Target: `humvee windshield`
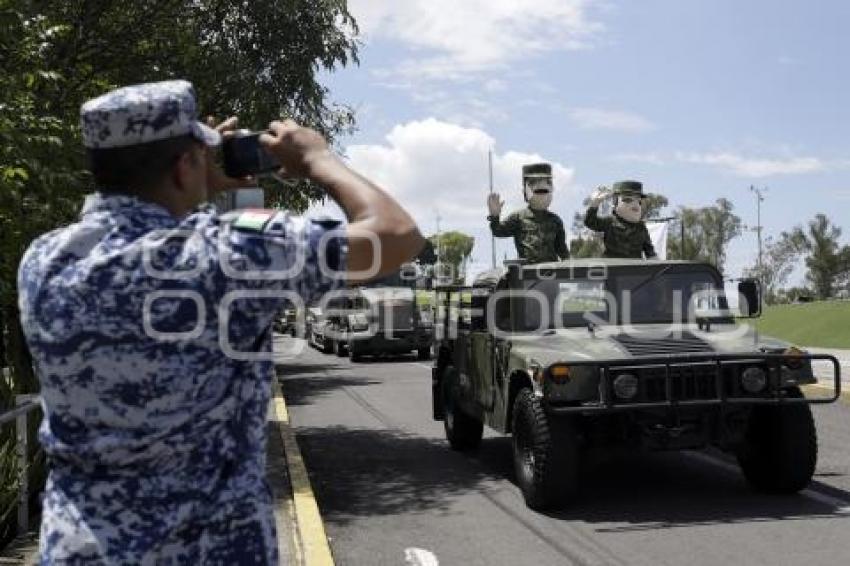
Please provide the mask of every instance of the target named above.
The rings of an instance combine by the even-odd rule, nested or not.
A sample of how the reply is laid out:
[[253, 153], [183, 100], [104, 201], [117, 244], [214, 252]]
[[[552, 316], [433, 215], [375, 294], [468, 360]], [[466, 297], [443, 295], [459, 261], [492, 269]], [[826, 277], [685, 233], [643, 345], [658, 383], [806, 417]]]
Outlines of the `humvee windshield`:
[[519, 299], [515, 314], [514, 327], [518, 330], [537, 330], [547, 326], [547, 322], [549, 328], [586, 326], [590, 321], [598, 324], [659, 323], [686, 322], [696, 316], [710, 316], [715, 319], [731, 317], [721, 284], [716, 275], [708, 270], [690, 267], [673, 269], [668, 265], [655, 270], [609, 270], [605, 279], [573, 277], [569, 274], [553, 273], [551, 278], [524, 281], [523, 286], [529, 294]]

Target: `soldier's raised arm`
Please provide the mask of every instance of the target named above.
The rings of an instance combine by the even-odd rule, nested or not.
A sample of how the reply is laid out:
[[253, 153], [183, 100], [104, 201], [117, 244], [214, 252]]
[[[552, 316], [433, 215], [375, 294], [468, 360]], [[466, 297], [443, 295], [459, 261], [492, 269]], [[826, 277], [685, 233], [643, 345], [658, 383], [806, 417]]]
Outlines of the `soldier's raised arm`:
[[[418, 254], [425, 242], [412, 218], [393, 198], [369, 180], [348, 168], [328, 147], [327, 142], [316, 132], [288, 120], [273, 122], [270, 126], [271, 132], [262, 135], [260, 140], [267, 150], [279, 158], [286, 174], [307, 178], [322, 186], [344, 211], [349, 221], [346, 232], [348, 249], [347, 258], [348, 274], [372, 271], [372, 276], [377, 277], [394, 271]], [[350, 276], [350, 282], [356, 282], [355, 278]]]
[[606, 187], [600, 186], [594, 192], [591, 196], [584, 220], [585, 226], [590, 229], [596, 231], [606, 231], [611, 223], [611, 218], [600, 218], [598, 215], [598, 209], [601, 203], [609, 196], [610, 192]]
[[488, 219], [491, 230], [494, 236], [499, 237], [509, 237], [515, 234], [517, 227], [517, 219], [514, 215], [510, 215], [502, 222], [500, 218], [502, 209], [504, 202], [498, 193], [491, 193], [488, 197], [487, 201], [488, 207]]

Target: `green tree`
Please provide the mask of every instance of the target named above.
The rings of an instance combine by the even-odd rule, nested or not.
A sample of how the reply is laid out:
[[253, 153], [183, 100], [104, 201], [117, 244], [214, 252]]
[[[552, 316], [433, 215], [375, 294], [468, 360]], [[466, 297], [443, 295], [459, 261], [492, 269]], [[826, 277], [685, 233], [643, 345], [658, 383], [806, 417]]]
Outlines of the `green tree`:
[[440, 263], [449, 268], [455, 283], [463, 282], [465, 274], [465, 268], [474, 246], [475, 238], [458, 231], [449, 231], [436, 235], [430, 236], [428, 239], [433, 245], [437, 252]]
[[757, 278], [763, 285], [765, 300], [769, 304], [773, 304], [784, 300], [784, 294], [779, 294], [800, 258], [801, 251], [799, 245], [790, 233], [784, 232], [776, 239], [769, 237], [764, 241], [761, 266], [756, 265], [746, 271], [746, 276]]
[[806, 255], [805, 262], [808, 269], [806, 276], [818, 298], [825, 299], [832, 297], [836, 286], [846, 281], [850, 268], [850, 246], [841, 246], [839, 242], [842, 232], [841, 228], [833, 224], [825, 214], [817, 214], [814, 219], [810, 221], [805, 229], [799, 226], [791, 232], [790, 238], [801, 252]]
[[727, 245], [742, 233], [742, 221], [734, 212], [734, 207], [730, 200], [721, 198], [712, 206], [697, 208], [679, 207], [676, 215], [677, 219], [672, 223], [668, 243], [668, 257], [673, 258], [710, 262], [722, 271], [725, 263]]

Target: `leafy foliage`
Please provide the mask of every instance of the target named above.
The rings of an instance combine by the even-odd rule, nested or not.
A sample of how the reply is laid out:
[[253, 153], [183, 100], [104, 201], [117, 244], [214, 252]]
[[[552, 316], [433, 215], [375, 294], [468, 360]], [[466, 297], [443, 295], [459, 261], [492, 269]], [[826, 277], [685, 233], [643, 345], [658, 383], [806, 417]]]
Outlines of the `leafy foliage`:
[[730, 200], [721, 198], [712, 206], [697, 208], [679, 207], [675, 220], [671, 226], [668, 244], [668, 258], [696, 260], [711, 263], [722, 271], [725, 263], [727, 246], [735, 238], [741, 235], [743, 227], [741, 219], [734, 212], [734, 207]]
[[441, 264], [448, 267], [456, 282], [462, 282], [464, 278], [465, 267], [474, 246], [474, 237], [470, 236], [458, 231], [449, 231], [428, 238], [436, 250]]
[[787, 237], [791, 245], [797, 250], [805, 255], [805, 263], [808, 269], [806, 276], [818, 298], [823, 299], [832, 298], [837, 285], [846, 284], [850, 275], [850, 246], [841, 246], [839, 241], [842, 233], [842, 229], [832, 223], [826, 215], [818, 214], [810, 221], [805, 229], [798, 225]]
[[761, 266], [757, 265], [746, 272], [747, 276], [757, 278], [763, 286], [765, 301], [769, 304], [775, 304], [781, 300], [780, 289], [784, 286], [795, 267], [801, 254], [800, 245], [789, 233], [782, 233], [778, 239], [768, 237], [764, 243]]

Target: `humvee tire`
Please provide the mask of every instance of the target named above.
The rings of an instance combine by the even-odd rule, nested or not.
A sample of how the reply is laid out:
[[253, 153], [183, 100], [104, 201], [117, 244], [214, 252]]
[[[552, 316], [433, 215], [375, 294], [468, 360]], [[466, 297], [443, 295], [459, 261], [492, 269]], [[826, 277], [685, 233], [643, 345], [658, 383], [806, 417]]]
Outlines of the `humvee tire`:
[[335, 354], [339, 357], [347, 357], [348, 353], [347, 345], [340, 340], [334, 340], [334, 348]]
[[334, 348], [333, 341], [329, 340], [326, 336], [323, 336], [322, 341], [322, 345], [321, 352], [325, 354], [329, 354], [333, 352]]
[[476, 449], [480, 444], [483, 434], [483, 422], [465, 413], [456, 403], [456, 372], [452, 366], [447, 366], [443, 371], [442, 387], [444, 414], [443, 419], [445, 434], [451, 448], [458, 451], [468, 451]]
[[539, 399], [535, 397], [530, 389], [524, 388], [517, 395], [514, 405], [512, 419], [512, 437], [514, 465], [516, 478], [528, 507], [535, 510], [555, 509], [561, 507], [577, 494], [578, 488], [579, 469], [578, 460], [579, 453], [577, 436], [570, 420], [566, 419], [553, 420], [547, 416]]
[[[744, 443], [737, 451], [737, 459], [750, 486], [758, 491], [777, 494], [795, 493], [805, 488], [810, 482], [815, 470], [817, 455], [816, 429], [809, 405], [800, 403], [781, 406], [755, 406], [750, 413]], [[789, 398], [803, 398], [802, 394], [797, 387], [789, 390]]]
[[353, 343], [349, 343], [348, 346], [349, 356], [352, 362], [363, 362], [363, 353], [354, 347]]
[[418, 360], [422, 360], [423, 361], [431, 359], [431, 351], [430, 347], [426, 347], [417, 349], [417, 356]]

